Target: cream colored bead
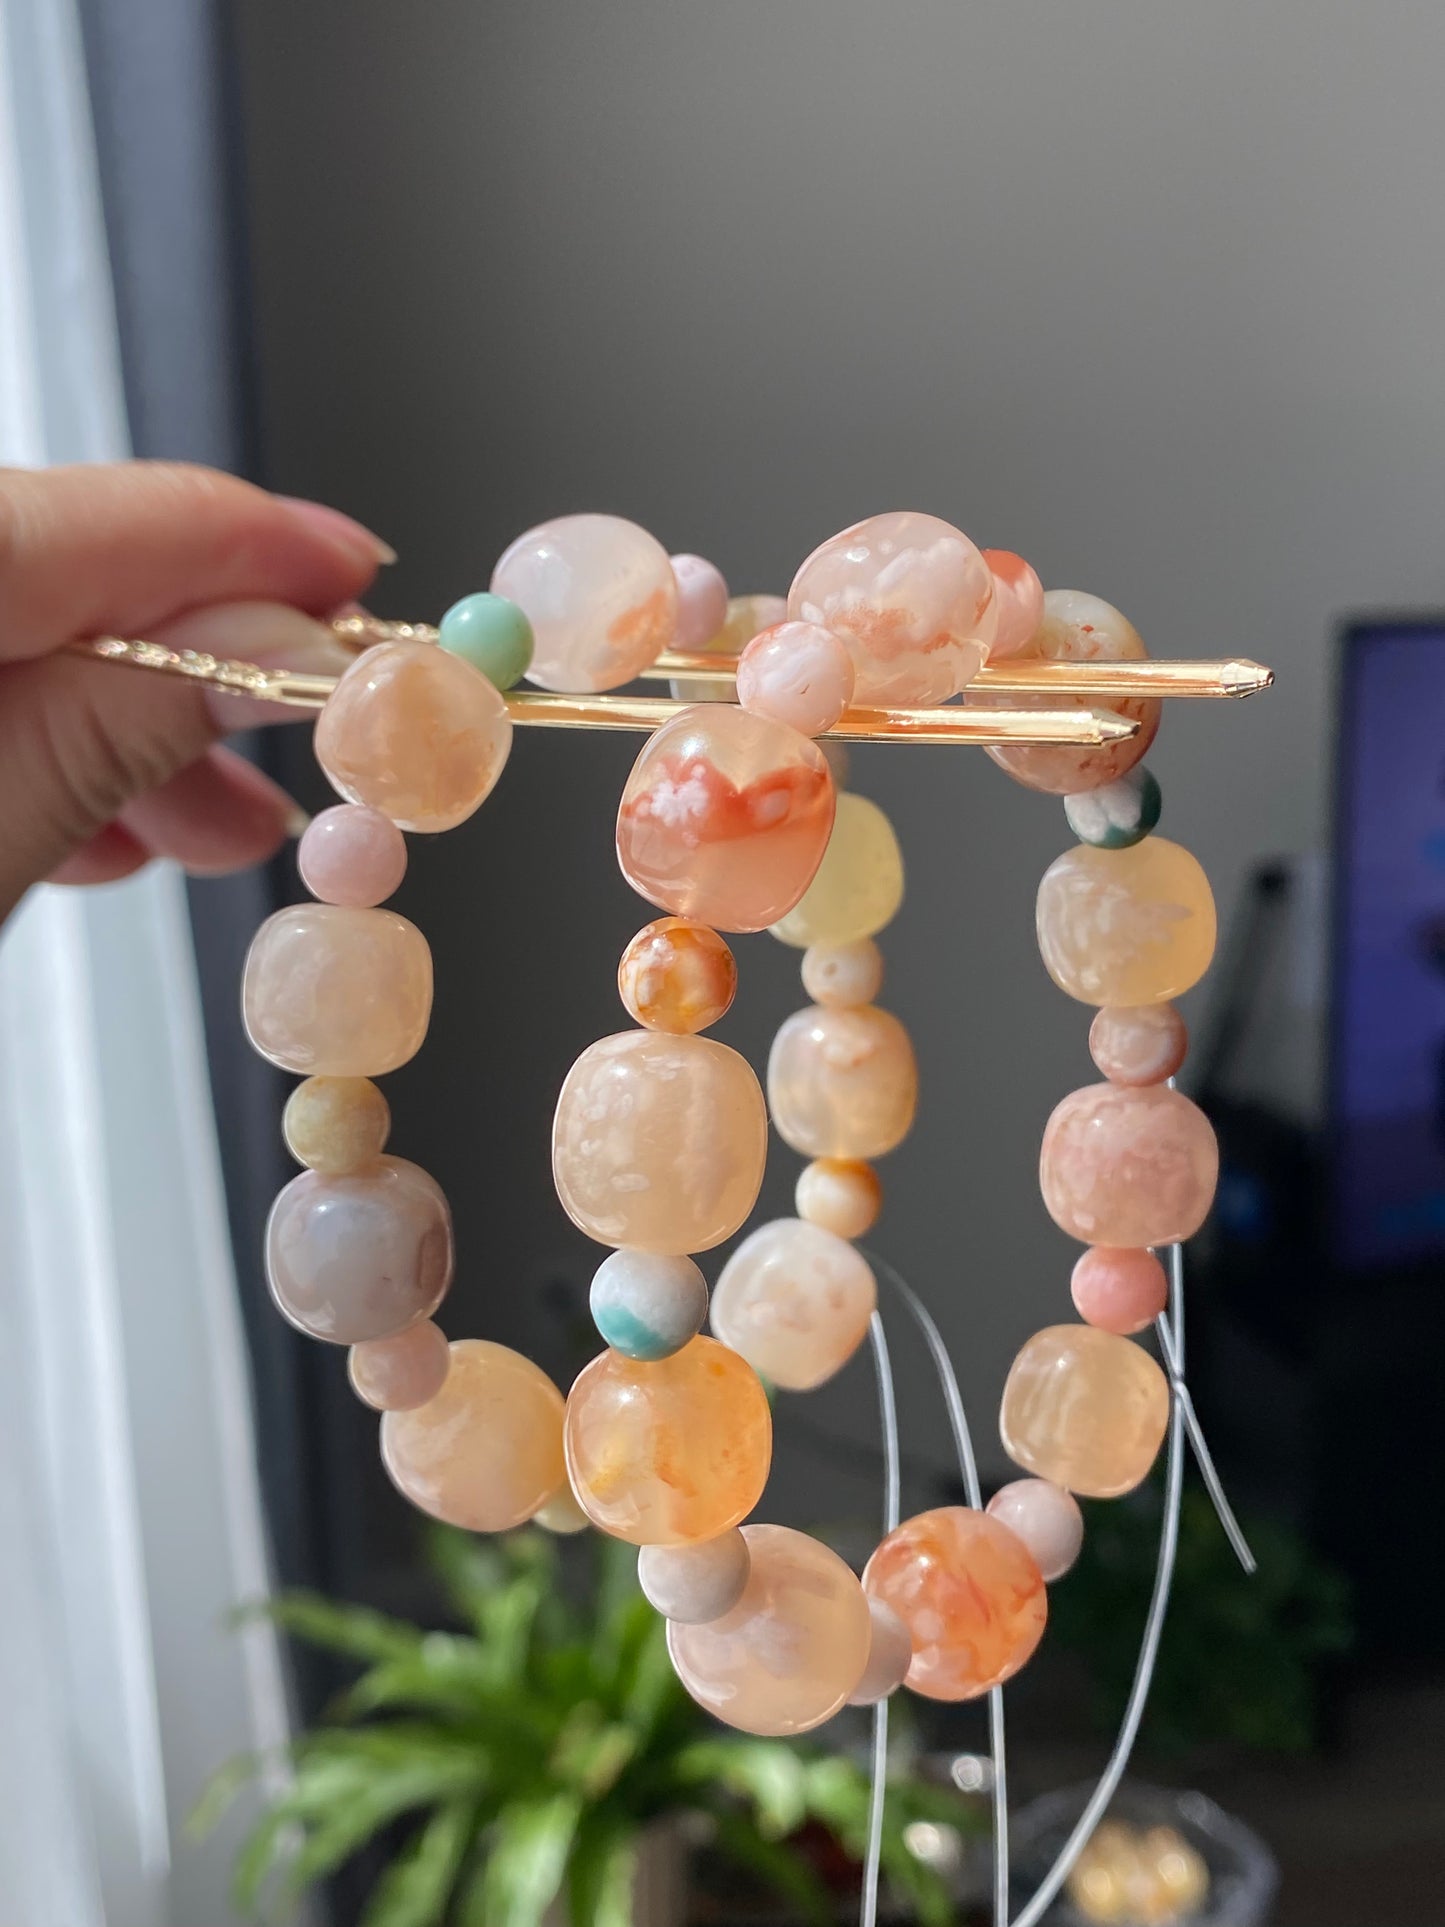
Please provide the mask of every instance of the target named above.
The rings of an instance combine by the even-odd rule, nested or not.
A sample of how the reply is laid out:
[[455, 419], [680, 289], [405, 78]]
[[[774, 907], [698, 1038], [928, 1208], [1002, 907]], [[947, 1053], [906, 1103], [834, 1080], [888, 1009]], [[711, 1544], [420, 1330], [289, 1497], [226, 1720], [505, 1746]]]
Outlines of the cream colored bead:
[[864, 938], [841, 945], [812, 945], [805, 952], [801, 967], [802, 986], [815, 1003], [828, 1007], [853, 1007], [873, 1002], [881, 988], [884, 974], [882, 953], [872, 938]]
[[534, 1516], [534, 1523], [555, 1535], [569, 1536], [587, 1529], [591, 1522], [568, 1486], [564, 1486], [556, 1495], [540, 1508]]
[[243, 979], [243, 1017], [248, 1037], [259, 1053], [282, 1068], [305, 1075], [372, 1077], [395, 1069], [415, 1055], [425, 1037], [432, 1004], [432, 961], [425, 937], [411, 922], [388, 910], [306, 903], [277, 911], [260, 926], [248, 952]]
[[1188, 851], [1166, 839], [1154, 835], [1127, 849], [1111, 850], [1082, 845], [1055, 859], [1040, 882], [1035, 921], [1041, 956], [1053, 980], [1072, 997], [1097, 1006], [1137, 1006], [1168, 1002], [1196, 984], [1210, 965], [1216, 942], [1216, 911], [1208, 880], [1200, 864]]
[[902, 857], [893, 827], [880, 807], [867, 798], [846, 791], [837, 797], [836, 815], [827, 848], [815, 875], [795, 907], [771, 926], [772, 935], [795, 948], [849, 944], [873, 935], [894, 918], [902, 902], [904, 883]]
[[837, 1373], [861, 1343], [876, 1305], [876, 1286], [871, 1268], [853, 1246], [830, 1232], [793, 1217], [760, 1226], [732, 1253], [713, 1290], [710, 1322], [716, 1336], [747, 1360], [764, 1379], [789, 1390], [810, 1390]]
[[734, 1528], [714, 1538], [684, 1546], [644, 1546], [639, 1549], [638, 1576], [642, 1591], [654, 1608], [670, 1621], [686, 1624], [703, 1624], [722, 1617], [736, 1605], [746, 1587], [750, 1570], [750, 1555], [741, 1530]]
[[874, 1168], [865, 1161], [825, 1158], [812, 1161], [799, 1176], [794, 1194], [798, 1217], [844, 1239], [857, 1239], [866, 1235], [879, 1217], [882, 1199], [881, 1183]]
[[318, 1076], [308, 1079], [293, 1090], [283, 1113], [283, 1132], [288, 1148], [299, 1163], [329, 1175], [338, 1175], [355, 1170], [383, 1152], [390, 1130], [390, 1108], [378, 1087], [367, 1078]]
[[903, 1684], [912, 1661], [912, 1642], [908, 1627], [894, 1609], [881, 1599], [869, 1596], [871, 1631], [869, 1654], [862, 1677], [847, 1702], [856, 1706], [871, 1705], [889, 1696]]
[[786, 1143], [805, 1156], [861, 1160], [881, 1156], [897, 1146], [911, 1127], [916, 1107], [917, 1068], [907, 1031], [895, 1016], [872, 1005], [845, 1009], [806, 1008], [786, 1020], [775, 1037], [768, 1064], [768, 1099], [775, 1126]]

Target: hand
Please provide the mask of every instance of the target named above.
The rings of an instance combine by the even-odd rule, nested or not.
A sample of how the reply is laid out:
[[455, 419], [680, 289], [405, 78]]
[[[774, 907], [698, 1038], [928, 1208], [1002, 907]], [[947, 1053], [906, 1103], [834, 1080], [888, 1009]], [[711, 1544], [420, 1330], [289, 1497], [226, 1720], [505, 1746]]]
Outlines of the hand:
[[328, 507], [273, 496], [218, 471], [175, 465], [132, 463], [35, 471], [0, 470], [0, 920], [37, 880], [86, 884], [124, 877], [155, 856], [171, 856], [196, 873], [224, 872], [265, 859], [282, 842], [295, 807], [283, 791], [217, 740], [227, 730], [298, 714], [67, 652], [70, 642], [113, 634], [311, 672], [334, 671], [346, 660], [326, 627], [314, 620], [360, 595], [390, 552], [362, 526]]

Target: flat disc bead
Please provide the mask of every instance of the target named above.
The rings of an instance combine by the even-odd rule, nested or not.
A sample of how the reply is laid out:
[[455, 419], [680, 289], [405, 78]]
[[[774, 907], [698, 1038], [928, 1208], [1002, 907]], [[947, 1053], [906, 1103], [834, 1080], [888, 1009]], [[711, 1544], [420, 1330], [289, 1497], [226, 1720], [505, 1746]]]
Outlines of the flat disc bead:
[[767, 1397], [755, 1372], [736, 1354], [710, 1338], [700, 1336], [672, 1356], [655, 1363], [633, 1362], [609, 1350], [585, 1368], [574, 1384], [567, 1403], [565, 1441], [568, 1470], [574, 1494], [596, 1526], [611, 1535], [638, 1545], [683, 1545], [717, 1536], [744, 1520], [760, 1499], [770, 1468], [772, 1427]]
[[1076, 1263], [1071, 1276], [1071, 1293], [1076, 1310], [1087, 1324], [1120, 1335], [1134, 1335], [1144, 1330], [1165, 1311], [1168, 1299], [1168, 1280], [1159, 1259], [1148, 1249], [1096, 1245], [1084, 1253]]
[[1125, 1247], [1160, 1246], [1187, 1239], [1201, 1227], [1212, 1203], [1218, 1179], [1218, 1144], [1207, 1118], [1188, 1098], [1164, 1085], [1135, 1089], [1106, 1083], [1087, 1086], [1067, 1096], [1054, 1110], [1044, 1132], [1040, 1161], [1040, 1186], [1047, 1209], [1061, 1229], [1084, 1243]]
[[578, 1227], [598, 1242], [669, 1255], [710, 1249], [741, 1228], [760, 1191], [766, 1155], [767, 1117], [759, 1081], [743, 1057], [712, 1039], [642, 1030], [619, 1033], [592, 1044], [572, 1065], [559, 1097], [553, 1131], [553, 1172], [559, 1199]]
[[1156, 780], [1142, 764], [1113, 783], [1064, 798], [1065, 817], [1071, 830], [1084, 844], [1101, 849], [1120, 849], [1132, 847], [1154, 830], [1161, 816], [1162, 794]]
[[869, 1656], [862, 1676], [851, 1694], [848, 1703], [857, 1706], [872, 1705], [889, 1696], [903, 1684], [912, 1662], [912, 1644], [909, 1629], [895, 1611], [880, 1598], [868, 1595], [871, 1629]]
[[273, 1298], [287, 1320], [313, 1337], [348, 1345], [395, 1335], [435, 1312], [451, 1283], [454, 1257], [450, 1209], [440, 1188], [425, 1170], [403, 1159], [382, 1156], [358, 1172], [334, 1177], [308, 1170], [290, 1182], [275, 1199], [266, 1227], [266, 1270]]
[[708, 1313], [708, 1291], [703, 1275], [691, 1257], [661, 1255], [635, 1250], [618, 1250], [605, 1259], [592, 1280], [589, 1301], [592, 1318], [605, 1344], [630, 1359], [651, 1361], [670, 1356], [697, 1335]]
[[751, 639], [738, 662], [736, 676], [737, 698], [743, 708], [778, 721], [810, 737], [819, 735], [834, 727], [853, 697], [854, 673], [852, 658], [840, 639], [827, 630], [807, 622], [785, 622]]
[[671, 645], [678, 618], [677, 588], [671, 561], [662, 546], [640, 526], [615, 516], [589, 513], [559, 518], [525, 532], [506, 549], [493, 572], [491, 591], [518, 604], [530, 621], [536, 642], [528, 680], [547, 689], [580, 692], [614, 689], [632, 680]]
[[431, 1516], [472, 1532], [502, 1532], [525, 1523], [560, 1493], [566, 1482], [562, 1437], [564, 1407], [560, 1392], [535, 1364], [511, 1349], [485, 1340], [467, 1339], [451, 1343], [449, 1369], [441, 1389], [429, 1402], [411, 1411], [386, 1413], [381, 1426], [382, 1459], [389, 1476], [407, 1499]]
[[1020, 1538], [1047, 1583], [1055, 1582], [1073, 1567], [1082, 1548], [1084, 1523], [1077, 1501], [1065, 1489], [1041, 1479], [1023, 1479], [1005, 1485], [988, 1501], [987, 1512]]
[[1213, 958], [1216, 939], [1216, 911], [1208, 880], [1197, 860], [1178, 844], [1153, 836], [1129, 849], [1107, 850], [1081, 846], [1057, 858], [1043, 875], [1037, 896], [1036, 927], [1041, 956], [1055, 984], [1079, 1001], [1100, 1006], [1145, 1005], [1173, 1000], [1201, 979]]
[[1037, 574], [1025, 560], [1012, 552], [989, 549], [982, 552], [990, 571], [993, 593], [994, 629], [989, 652], [989, 661], [1001, 661], [1017, 656], [1026, 649], [1036, 635], [1043, 618], [1044, 592]]
[[713, 1290], [711, 1328], [720, 1340], [744, 1357], [764, 1379], [789, 1390], [809, 1390], [831, 1378], [850, 1358], [866, 1334], [876, 1303], [876, 1285], [870, 1266], [849, 1242], [816, 1225], [791, 1217], [760, 1226], [731, 1254]]
[[865, 937], [848, 943], [811, 945], [805, 952], [800, 971], [804, 990], [815, 1003], [831, 1007], [849, 1007], [872, 1003], [881, 988], [884, 974], [882, 954], [871, 938]]
[[853, 792], [839, 794], [833, 830], [818, 870], [794, 909], [771, 925], [772, 934], [786, 944], [803, 949], [820, 945], [846, 945], [874, 935], [895, 917], [903, 899], [904, 869], [898, 841], [889, 819], [876, 803]]
[[1032, 1655], [1042, 1636], [1048, 1615], [1043, 1576], [1022, 1542], [989, 1514], [966, 1507], [950, 1506], [932, 1509], [905, 1521], [881, 1542], [862, 1575], [865, 1591], [894, 1609], [909, 1631], [913, 1656], [904, 1682], [915, 1692], [936, 1700], [959, 1701], [976, 1698], [1014, 1675]]
[[716, 1717], [736, 1729], [763, 1736], [799, 1735], [820, 1725], [843, 1707], [863, 1676], [871, 1645], [871, 1619], [860, 1582], [837, 1554], [802, 1532], [770, 1524], [744, 1527], [751, 1564], [748, 1584], [735, 1607], [722, 1618], [705, 1625], [668, 1624], [668, 1649], [679, 1678], [692, 1697]]
[[621, 871], [635, 890], [664, 910], [730, 931], [757, 931], [775, 923], [798, 903], [822, 861], [834, 820], [834, 792], [828, 765], [816, 745], [793, 729], [726, 704], [708, 703], [686, 710], [658, 729], [643, 748], [625, 785], [617, 822], [616, 845]]
[[351, 1347], [347, 1369], [353, 1389], [364, 1402], [378, 1410], [411, 1410], [427, 1402], [439, 1391], [450, 1367], [450, 1351], [445, 1335], [431, 1320], [425, 1320], [389, 1338], [365, 1341]]
[[1154, 1463], [1169, 1420], [1168, 1384], [1156, 1361], [1134, 1341], [1083, 1325], [1061, 1325], [1036, 1333], [1023, 1347], [1010, 1370], [1002, 1399], [1000, 1430], [1005, 1451], [1023, 1469], [1073, 1493], [1098, 1498], [1121, 1496], [1141, 1483]]
[[786, 1143], [805, 1156], [863, 1160], [883, 1155], [898, 1145], [912, 1126], [917, 1101], [917, 1068], [911, 1043], [902, 1024], [890, 1013], [872, 1005], [855, 1008], [805, 1008], [784, 1021], [774, 1040], [768, 1064], [768, 1101], [775, 1126]]
[[846, 1240], [862, 1238], [878, 1219], [882, 1203], [882, 1187], [876, 1171], [866, 1161], [825, 1158], [812, 1161], [800, 1174], [795, 1189], [795, 1205], [799, 1217]]
[[737, 965], [728, 944], [711, 926], [671, 916], [649, 924], [632, 939], [623, 954], [618, 971], [619, 996], [632, 1018], [648, 1028], [678, 1034], [699, 1032], [717, 1022], [732, 1005], [737, 985]]
[[750, 1554], [742, 1532], [735, 1528], [717, 1537], [686, 1546], [642, 1546], [638, 1556], [638, 1580], [645, 1597], [664, 1618], [684, 1624], [703, 1624], [729, 1613], [741, 1597], [750, 1575]]
[[495, 786], [510, 753], [513, 727], [503, 697], [490, 681], [464, 660], [430, 643], [382, 642], [367, 650], [344, 672], [318, 718], [314, 734], [315, 755], [333, 786], [348, 801], [373, 807], [405, 831], [440, 832], [458, 825], [476, 810]]
[[431, 1012], [433, 984], [431, 953], [422, 933], [406, 919], [386, 910], [310, 904], [281, 909], [261, 924], [248, 953], [243, 978], [242, 1015], [249, 1040], [262, 1056], [292, 1072], [340, 1077], [372, 1077], [394, 1070], [414, 1056], [425, 1037]]
[[288, 1148], [299, 1163], [331, 1176], [351, 1171], [372, 1161], [384, 1148], [390, 1132], [390, 1109], [380, 1089], [366, 1077], [315, 1077], [306, 1080], [291, 1093], [283, 1114], [283, 1134]]
[[1100, 1008], [1092, 1022], [1089, 1033], [1089, 1049], [1096, 1067], [1111, 1082], [1128, 1086], [1144, 1086], [1165, 1082], [1179, 1072], [1187, 1055], [1188, 1035], [1184, 1020], [1172, 1003]]
[[402, 883], [408, 862], [405, 841], [397, 826], [379, 811], [360, 804], [343, 804], [323, 810], [309, 823], [298, 845], [298, 871], [307, 889], [320, 901], [350, 907], [374, 907], [389, 898]]

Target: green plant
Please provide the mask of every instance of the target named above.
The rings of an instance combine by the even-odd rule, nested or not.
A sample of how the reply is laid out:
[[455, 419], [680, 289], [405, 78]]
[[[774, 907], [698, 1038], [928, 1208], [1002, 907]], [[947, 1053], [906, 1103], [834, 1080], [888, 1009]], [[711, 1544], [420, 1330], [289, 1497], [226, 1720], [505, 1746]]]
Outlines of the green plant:
[[[293, 1636], [358, 1663], [360, 1674], [322, 1726], [300, 1737], [289, 1751], [289, 1782], [244, 1844], [234, 1872], [237, 1900], [248, 1912], [301, 1892], [401, 1821], [410, 1829], [367, 1900], [364, 1927], [533, 1927], [560, 1894], [573, 1927], [627, 1927], [638, 1836], [653, 1821], [685, 1810], [710, 1815], [717, 1850], [750, 1868], [809, 1920], [832, 1919], [826, 1886], [789, 1838], [808, 1822], [822, 1823], [855, 1857], [863, 1851], [868, 1796], [867, 1774], [851, 1760], [791, 1743], [725, 1734], [710, 1723], [679, 1686], [668, 1659], [662, 1623], [639, 1593], [631, 1549], [601, 1540], [595, 1602], [585, 1613], [565, 1596], [555, 1541], [529, 1530], [492, 1543], [438, 1529], [431, 1540], [434, 1563], [466, 1631], [438, 1632], [307, 1594], [286, 1595], [263, 1609]], [[958, 1799], [905, 1777], [890, 1783], [883, 1858], [886, 1876], [928, 1927], [952, 1920], [951, 1904], [938, 1876], [911, 1855], [903, 1835], [910, 1820], [961, 1821]], [[219, 1774], [195, 1819], [203, 1829], [266, 1763], [248, 1758]]]

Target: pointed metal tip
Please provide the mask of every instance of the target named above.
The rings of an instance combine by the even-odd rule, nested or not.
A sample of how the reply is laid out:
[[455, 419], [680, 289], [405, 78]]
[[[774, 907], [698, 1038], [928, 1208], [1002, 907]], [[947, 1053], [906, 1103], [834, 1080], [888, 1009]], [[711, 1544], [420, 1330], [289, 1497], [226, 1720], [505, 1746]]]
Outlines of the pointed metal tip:
[[1272, 686], [1275, 674], [1269, 667], [1247, 659], [1236, 659], [1222, 665], [1221, 683], [1230, 696], [1242, 698], [1256, 694]]
[[1140, 727], [1138, 722], [1109, 711], [1096, 711], [1095, 718], [1099, 744], [1104, 745], [1127, 740], [1137, 735]]

